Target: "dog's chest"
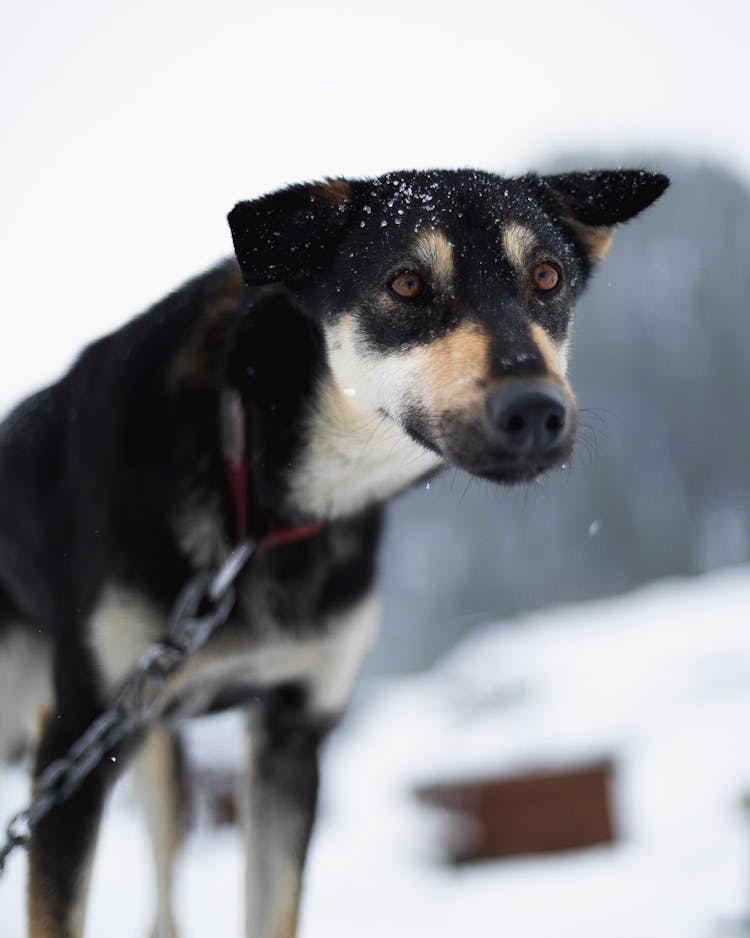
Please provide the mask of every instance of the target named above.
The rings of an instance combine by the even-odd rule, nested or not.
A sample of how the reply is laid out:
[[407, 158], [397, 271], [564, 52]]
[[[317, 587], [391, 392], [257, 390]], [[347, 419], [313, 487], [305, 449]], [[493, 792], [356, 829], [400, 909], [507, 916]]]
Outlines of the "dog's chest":
[[[354, 591], [353, 595], [331, 602], [329, 596], [337, 575], [330, 562], [305, 562], [288, 551], [268, 559], [261, 558], [237, 581], [235, 610], [227, 623], [217, 629], [206, 645], [190, 657], [183, 668], [168, 684], [165, 707], [186, 715], [201, 713], [223, 701], [263, 692], [278, 685], [297, 684], [307, 693], [312, 709], [333, 714], [344, 705], [363, 657], [373, 639], [377, 624], [377, 604], [369, 587]], [[110, 583], [104, 590], [89, 622], [89, 639], [104, 693], [111, 694], [149, 646], [164, 634], [165, 618], [145, 596], [134, 590]]]
[[355, 393], [354, 387], [343, 388], [330, 380], [322, 384], [317, 398], [307, 418], [307, 441], [300, 454], [297, 466], [288, 479], [288, 499], [301, 512], [310, 512], [319, 517], [338, 518], [350, 516], [373, 504], [382, 504], [422, 476], [436, 471], [442, 463], [442, 458], [415, 442], [398, 423], [374, 406], [359, 407], [355, 397], [348, 397], [347, 392]]

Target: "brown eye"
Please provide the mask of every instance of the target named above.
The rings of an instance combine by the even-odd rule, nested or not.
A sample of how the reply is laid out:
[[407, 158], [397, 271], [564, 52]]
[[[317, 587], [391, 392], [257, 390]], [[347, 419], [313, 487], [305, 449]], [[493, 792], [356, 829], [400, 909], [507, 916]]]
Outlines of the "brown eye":
[[554, 289], [558, 284], [560, 280], [560, 275], [558, 270], [552, 263], [544, 262], [535, 266], [532, 272], [533, 283], [537, 289], [544, 292], [548, 292]]
[[413, 299], [419, 296], [423, 292], [425, 284], [421, 276], [417, 273], [413, 271], [405, 271], [394, 278], [390, 284], [390, 288], [400, 297], [406, 299]]

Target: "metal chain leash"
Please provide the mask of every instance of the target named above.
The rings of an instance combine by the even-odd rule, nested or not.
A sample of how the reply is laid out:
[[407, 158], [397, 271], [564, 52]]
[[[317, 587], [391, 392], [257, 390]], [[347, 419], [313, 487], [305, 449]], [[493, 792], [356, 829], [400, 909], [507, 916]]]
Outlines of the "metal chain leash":
[[70, 747], [65, 755], [49, 764], [38, 778], [30, 805], [13, 816], [6, 828], [6, 838], [0, 849], [0, 877], [4, 871], [7, 857], [17, 846], [28, 846], [33, 830], [48, 813], [72, 795], [89, 775], [116, 746], [134, 733], [151, 725], [161, 713], [166, 682], [180, 669], [190, 655], [204, 645], [216, 628], [227, 621], [235, 604], [234, 582], [255, 551], [255, 542], [245, 539], [234, 549], [218, 572], [200, 571], [181, 591], [171, 611], [164, 639], [149, 646], [120, 686], [110, 706], [99, 715], [80, 738]]

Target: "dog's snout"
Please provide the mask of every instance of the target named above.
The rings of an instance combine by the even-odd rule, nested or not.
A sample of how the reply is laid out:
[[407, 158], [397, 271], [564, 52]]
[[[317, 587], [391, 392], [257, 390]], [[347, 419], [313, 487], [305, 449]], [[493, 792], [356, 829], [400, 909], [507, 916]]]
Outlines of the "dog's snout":
[[568, 407], [562, 393], [553, 385], [546, 383], [508, 385], [495, 392], [487, 401], [487, 417], [495, 438], [510, 453], [520, 456], [549, 453], [561, 441], [568, 424]]

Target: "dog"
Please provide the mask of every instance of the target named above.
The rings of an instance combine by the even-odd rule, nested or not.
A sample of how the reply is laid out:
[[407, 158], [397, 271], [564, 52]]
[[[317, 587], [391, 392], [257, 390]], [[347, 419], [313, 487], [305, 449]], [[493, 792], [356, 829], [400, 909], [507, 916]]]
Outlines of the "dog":
[[[176, 726], [185, 717], [231, 707], [245, 708], [248, 728], [247, 778], [243, 797], [247, 831], [247, 935], [253, 938], [293, 938], [304, 860], [314, 820], [320, 744], [340, 716], [377, 624], [376, 555], [383, 502], [447, 464], [500, 484], [524, 483], [567, 461], [575, 438], [577, 404], [565, 375], [574, 302], [609, 245], [613, 227], [637, 215], [666, 190], [668, 178], [638, 169], [508, 177], [472, 170], [398, 171], [370, 180], [331, 179], [292, 186], [238, 205], [228, 214], [236, 257], [199, 276], [117, 331], [89, 346], [62, 380], [19, 404], [0, 429], [0, 754], [8, 758], [35, 736], [34, 776], [62, 755], [97, 716], [147, 646], [162, 636], [173, 599], [197, 570], [220, 566], [238, 540], [250, 535], [263, 545], [240, 576], [232, 616], [166, 685], [161, 722], [99, 764], [79, 789], [35, 827], [29, 847], [29, 934], [34, 938], [80, 938], [97, 827], [108, 788], [131, 759], [143, 790], [158, 879], [157, 938], [175, 935], [170, 896], [172, 861], [182, 833], [183, 784]], [[231, 459], [219, 441], [228, 418], [245, 441]]]

